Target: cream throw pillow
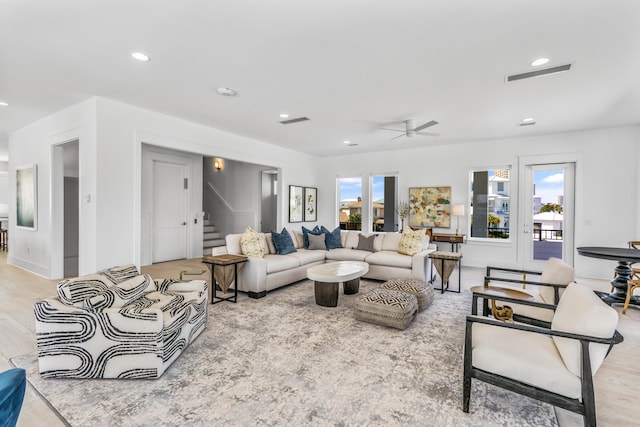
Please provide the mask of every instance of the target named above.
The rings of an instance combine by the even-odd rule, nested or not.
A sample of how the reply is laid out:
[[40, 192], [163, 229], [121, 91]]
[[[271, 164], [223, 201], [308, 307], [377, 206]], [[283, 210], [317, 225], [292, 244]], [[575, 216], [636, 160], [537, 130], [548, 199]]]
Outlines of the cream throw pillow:
[[[547, 260], [539, 280], [543, 283], [560, 284], [566, 285], [574, 281], [574, 268], [560, 259], [552, 257]], [[548, 286], [539, 286], [539, 293], [545, 302], [550, 304], [554, 304], [556, 303], [554, 299], [555, 293], [553, 288]], [[559, 296], [562, 296], [563, 290], [559, 289]]]
[[252, 227], [247, 227], [244, 232], [241, 238], [240, 243], [241, 250], [243, 255], [255, 257], [263, 258], [265, 253], [265, 248], [268, 247], [265, 239], [263, 234], [256, 232]]
[[409, 227], [405, 227], [402, 233], [399, 244], [397, 249], [398, 253], [407, 255], [412, 256], [419, 252], [423, 250], [425, 242], [426, 234], [425, 235], [426, 229], [420, 229], [413, 231]]

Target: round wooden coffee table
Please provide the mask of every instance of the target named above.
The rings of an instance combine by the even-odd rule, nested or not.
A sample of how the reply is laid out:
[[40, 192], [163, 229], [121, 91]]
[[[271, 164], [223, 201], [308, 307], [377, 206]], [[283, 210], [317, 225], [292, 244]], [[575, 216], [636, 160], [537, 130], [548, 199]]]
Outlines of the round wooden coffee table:
[[307, 270], [307, 276], [310, 280], [314, 280], [315, 300], [316, 304], [329, 307], [336, 307], [338, 300], [339, 283], [343, 282], [344, 293], [346, 295], [358, 293], [360, 277], [367, 273], [369, 269], [369, 265], [365, 262], [355, 261], [340, 261], [324, 264], [312, 267]]

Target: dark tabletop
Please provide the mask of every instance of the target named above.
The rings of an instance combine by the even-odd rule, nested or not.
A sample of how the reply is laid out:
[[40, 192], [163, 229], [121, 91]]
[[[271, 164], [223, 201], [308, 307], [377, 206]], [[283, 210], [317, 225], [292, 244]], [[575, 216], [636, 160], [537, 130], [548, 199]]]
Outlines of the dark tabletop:
[[579, 247], [577, 250], [579, 254], [584, 256], [632, 263], [640, 262], [640, 250], [627, 248], [605, 247]]

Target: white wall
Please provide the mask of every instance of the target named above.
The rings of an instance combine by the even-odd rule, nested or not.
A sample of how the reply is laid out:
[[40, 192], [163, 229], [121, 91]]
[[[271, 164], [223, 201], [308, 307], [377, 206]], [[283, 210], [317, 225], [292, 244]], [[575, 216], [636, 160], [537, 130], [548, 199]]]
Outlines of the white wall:
[[[272, 165], [282, 170], [280, 189], [287, 188], [289, 184], [302, 185], [316, 184], [315, 158], [256, 140], [239, 136], [133, 106], [102, 98], [92, 98], [10, 133], [9, 141], [10, 171], [25, 164], [38, 164], [38, 228], [35, 232], [15, 228], [15, 218], [10, 219], [11, 244], [8, 262], [46, 277], [59, 278], [62, 274], [62, 262], [59, 269], [54, 261], [62, 256], [62, 238], [57, 228], [62, 229], [63, 209], [51, 204], [49, 195], [57, 197], [52, 169], [55, 145], [75, 138], [79, 140], [79, 166], [81, 203], [80, 210], [80, 275], [118, 264], [129, 263], [141, 264], [141, 147], [143, 142], [162, 147], [209, 156], [217, 156], [260, 164]], [[282, 225], [286, 225], [287, 199], [280, 202], [282, 214]], [[15, 186], [10, 175], [10, 201], [15, 199]], [[15, 211], [15, 206], [10, 205], [10, 212]]]
[[[62, 214], [63, 168], [62, 149], [53, 150], [58, 144], [75, 139], [79, 140], [80, 190], [81, 194], [95, 194], [96, 136], [95, 99], [90, 99], [33, 123], [13, 132], [9, 136], [9, 231], [11, 243], [9, 249], [8, 262], [46, 277], [60, 277], [63, 273], [63, 229]], [[28, 230], [15, 227], [15, 168], [33, 164], [37, 164], [37, 202], [38, 224], [36, 230]], [[80, 206], [80, 251], [82, 255], [79, 267], [81, 271], [87, 271], [96, 266], [95, 247], [95, 203], [83, 201]], [[59, 177], [60, 187], [56, 188], [51, 180], [54, 175]], [[53, 164], [54, 151], [59, 155], [58, 170]], [[52, 205], [52, 198], [61, 202]]]
[[[346, 155], [321, 159], [323, 165], [319, 179], [319, 193], [323, 195], [318, 217], [323, 224], [336, 224], [336, 202], [331, 204], [329, 199], [336, 200], [336, 176], [363, 175], [363, 197], [368, 198], [368, 177], [386, 171], [399, 171], [399, 198], [407, 198], [409, 187], [436, 186], [452, 186], [452, 203], [467, 203], [469, 169], [473, 168], [512, 165], [515, 198], [512, 202], [512, 210], [517, 207], [519, 157], [567, 154], [579, 158], [576, 175], [576, 213], [575, 246], [625, 246], [627, 241], [640, 236], [637, 216], [639, 195], [637, 167], [640, 150], [640, 127], [620, 128], [556, 134], [542, 136], [439, 146], [410, 150], [399, 150], [359, 155]], [[491, 264], [518, 266], [523, 262], [518, 252], [517, 233], [509, 243], [468, 242], [464, 247], [463, 264], [482, 267]], [[615, 262], [582, 257], [576, 254], [574, 258], [577, 274], [589, 277], [611, 278]], [[468, 211], [467, 216], [461, 219], [461, 230], [467, 230]], [[519, 223], [512, 221], [512, 230], [519, 230]], [[452, 229], [439, 229], [443, 232], [452, 232]], [[512, 212], [512, 218], [517, 218], [517, 212]]]

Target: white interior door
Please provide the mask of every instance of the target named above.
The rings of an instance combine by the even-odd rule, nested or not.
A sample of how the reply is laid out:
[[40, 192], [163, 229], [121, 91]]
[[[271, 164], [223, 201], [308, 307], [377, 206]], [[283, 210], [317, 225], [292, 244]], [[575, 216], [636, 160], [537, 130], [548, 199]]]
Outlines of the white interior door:
[[171, 163], [159, 161], [154, 161], [153, 170], [153, 226], [152, 263], [180, 259], [187, 258], [187, 219], [188, 191], [187, 187], [188, 165]]
[[553, 257], [562, 259], [569, 264], [573, 266], [574, 240], [574, 185], [575, 163], [557, 163], [553, 164], [525, 164], [525, 178], [522, 228], [520, 235], [523, 250], [524, 268], [540, 271], [548, 258]]

